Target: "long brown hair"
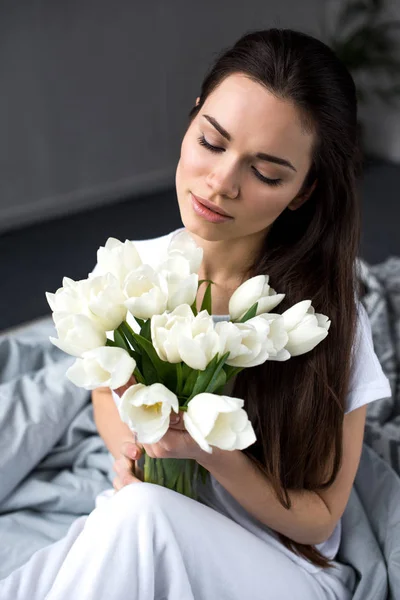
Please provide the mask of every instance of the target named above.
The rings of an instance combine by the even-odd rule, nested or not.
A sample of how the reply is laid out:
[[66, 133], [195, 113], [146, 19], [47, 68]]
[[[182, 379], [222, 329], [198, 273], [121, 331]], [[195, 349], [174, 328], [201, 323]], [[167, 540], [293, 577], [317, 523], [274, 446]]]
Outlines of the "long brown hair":
[[[273, 223], [248, 275], [269, 274], [271, 287], [287, 296], [273, 312], [280, 313], [301, 300], [310, 299], [316, 312], [331, 318], [329, 336], [313, 350], [284, 362], [268, 361], [262, 365], [242, 371], [237, 377], [232, 395], [245, 398], [245, 406], [257, 435], [257, 442], [244, 451], [267, 475], [280, 502], [288, 510], [291, 506], [288, 490], [322, 490], [334, 482], [342, 461], [342, 426], [352, 364], [352, 351], [360, 292], [356, 266], [360, 240], [360, 205], [357, 190], [357, 179], [361, 172], [362, 161], [358, 137], [356, 92], [353, 80], [346, 68], [327, 45], [307, 34], [287, 29], [273, 29], [246, 33], [230, 48], [221, 53], [203, 81], [199, 104], [189, 112], [189, 125], [201, 109], [207, 97], [229, 75], [241, 72], [279, 97], [295, 104], [303, 120], [303, 125], [316, 133], [312, 164], [303, 184], [304, 191], [317, 179], [317, 185], [308, 200], [294, 212], [286, 208]], [[297, 543], [277, 531], [280, 540], [287, 548], [321, 567], [331, 568], [331, 563], [314, 546]]]

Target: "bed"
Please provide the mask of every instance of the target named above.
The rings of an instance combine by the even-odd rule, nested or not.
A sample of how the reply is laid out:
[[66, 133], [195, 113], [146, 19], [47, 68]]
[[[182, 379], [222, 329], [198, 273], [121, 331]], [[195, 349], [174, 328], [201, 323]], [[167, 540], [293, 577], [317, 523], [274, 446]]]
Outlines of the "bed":
[[[111, 486], [115, 474], [112, 469], [113, 460], [96, 429], [89, 392], [75, 386], [65, 378], [65, 372], [74, 360], [52, 345], [48, 339], [54, 332], [51, 316], [0, 335], [0, 540], [0, 580], [27, 561], [35, 551], [63, 537], [74, 520], [81, 515], [88, 514], [94, 508], [96, 495]], [[357, 585], [353, 596], [355, 600], [400, 600], [400, 257], [390, 257], [380, 264], [370, 265], [359, 259], [359, 273], [364, 285], [363, 302], [371, 323], [375, 351], [391, 384], [392, 396], [372, 403], [368, 407], [364, 444], [358, 472], [342, 521], [343, 530], [338, 560], [353, 566], [357, 574]]]

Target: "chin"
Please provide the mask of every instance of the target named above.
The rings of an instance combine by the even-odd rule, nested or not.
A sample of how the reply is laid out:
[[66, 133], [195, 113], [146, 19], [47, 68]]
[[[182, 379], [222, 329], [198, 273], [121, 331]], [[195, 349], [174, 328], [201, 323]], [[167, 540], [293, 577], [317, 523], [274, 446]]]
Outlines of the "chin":
[[212, 224], [206, 223], [194, 223], [192, 221], [184, 225], [188, 232], [204, 240], [212, 242], [213, 241], [218, 241], [230, 239], [233, 237], [225, 233], [225, 235], [221, 233], [221, 231], [217, 229], [212, 227]]

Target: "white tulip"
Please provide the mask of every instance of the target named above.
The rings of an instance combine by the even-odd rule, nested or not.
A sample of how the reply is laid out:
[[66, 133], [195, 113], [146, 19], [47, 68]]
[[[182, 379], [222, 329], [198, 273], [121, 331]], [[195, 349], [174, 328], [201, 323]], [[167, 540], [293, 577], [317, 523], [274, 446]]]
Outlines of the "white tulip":
[[284, 321], [282, 315], [271, 313], [264, 313], [246, 322], [249, 323], [253, 323], [256, 327], [259, 322], [263, 320], [269, 321], [269, 329], [267, 341], [268, 356], [268, 360], [283, 361], [288, 360], [291, 356], [285, 347], [288, 341], [289, 337], [284, 326]]
[[259, 315], [243, 323], [236, 323], [221, 321], [215, 324], [215, 330], [219, 337], [220, 343], [219, 354], [222, 355], [229, 351], [231, 353], [225, 363], [231, 366], [246, 368], [252, 367], [262, 364], [271, 357], [277, 360], [285, 360], [291, 356], [283, 350], [288, 338], [285, 330], [277, 324], [272, 319], [264, 318], [264, 315]]
[[284, 326], [288, 334], [288, 341], [285, 347], [292, 356], [297, 356], [305, 353], [311, 350], [321, 342], [327, 336], [331, 322], [327, 316], [316, 312], [309, 299], [297, 303], [282, 314], [284, 321]]
[[81, 282], [67, 277], [64, 277], [62, 281], [62, 286], [54, 293], [46, 292], [46, 298], [50, 307], [53, 312], [63, 312], [73, 314], [79, 314], [83, 311], [86, 304], [80, 291]]
[[270, 311], [278, 305], [284, 298], [286, 294], [276, 294], [275, 290], [268, 285], [269, 275], [258, 275], [247, 280], [236, 289], [230, 298], [229, 303], [229, 313], [232, 321], [239, 321], [249, 309], [258, 301], [258, 305], [256, 315]]
[[133, 316], [142, 319], [146, 319], [150, 318], [154, 315], [163, 313], [167, 308], [168, 296], [168, 287], [164, 278], [153, 269], [150, 265], [142, 264], [136, 269], [130, 272], [125, 280], [124, 291], [126, 297], [125, 306]]
[[133, 270], [139, 267], [143, 263], [134, 243], [128, 240], [123, 243], [117, 239], [109, 237], [104, 247], [100, 247], [97, 252], [97, 266], [98, 272], [102, 274], [107, 273], [113, 274], [117, 278], [122, 288], [124, 284], [126, 276]]
[[187, 410], [183, 416], [185, 427], [191, 436], [204, 451], [212, 453], [211, 445], [224, 450], [243, 450], [256, 441], [256, 435], [246, 412], [243, 408], [244, 403], [242, 399], [233, 397], [208, 393], [200, 393], [189, 401]]
[[125, 298], [118, 281], [112, 274], [108, 273], [106, 275], [92, 278], [86, 281], [88, 298], [88, 309], [91, 313], [85, 313], [93, 319], [101, 327], [106, 331], [111, 331], [117, 329], [126, 318], [127, 310], [124, 304]]
[[64, 313], [60, 313], [54, 312], [53, 319], [57, 330], [58, 338], [50, 337], [51, 342], [65, 352], [74, 356], [79, 357], [85, 352], [105, 345], [107, 339], [105, 331], [101, 329], [88, 317], [80, 314], [76, 315]]
[[132, 386], [127, 389], [122, 396], [118, 407], [121, 418], [123, 422], [127, 423], [131, 430], [137, 433], [137, 438], [140, 443], [145, 443], [150, 444], [158, 442], [165, 434], [169, 427], [171, 410], [179, 413], [179, 402], [177, 396], [161, 383], [155, 383], [149, 386], [144, 385], [139, 383]]
[[197, 245], [193, 237], [189, 234], [187, 230], [184, 230], [174, 235], [168, 246], [168, 254], [171, 256], [182, 255], [189, 261], [191, 273], [198, 273], [203, 257], [203, 249]]
[[153, 345], [160, 359], [172, 363], [185, 362], [190, 368], [204, 370], [219, 350], [219, 337], [215, 330], [212, 318], [206, 311], [201, 311], [195, 318], [189, 305], [185, 304], [179, 306], [172, 312], [153, 316], [151, 320], [151, 335]]
[[191, 265], [189, 260], [179, 252], [170, 255], [157, 267], [157, 271], [166, 282], [168, 291], [167, 310], [172, 311], [179, 306], [183, 304], [187, 304], [191, 306], [195, 301], [198, 289], [198, 277], [197, 273], [191, 273]]
[[66, 375], [74, 384], [87, 390], [92, 390], [102, 386], [114, 389], [121, 387], [127, 383], [136, 367], [136, 362], [129, 354], [126, 350], [118, 347], [109, 347], [103, 346], [87, 352], [83, 353], [82, 358], [77, 358], [74, 364], [67, 370]]
[[63, 280], [63, 287], [59, 288], [55, 294], [46, 293], [47, 300], [51, 308], [54, 312], [60, 312], [74, 314], [82, 314], [93, 320], [98, 327], [107, 331], [115, 330], [126, 318], [127, 310], [124, 305], [125, 297], [116, 278], [112, 274], [108, 274], [77, 281], [64, 277]]

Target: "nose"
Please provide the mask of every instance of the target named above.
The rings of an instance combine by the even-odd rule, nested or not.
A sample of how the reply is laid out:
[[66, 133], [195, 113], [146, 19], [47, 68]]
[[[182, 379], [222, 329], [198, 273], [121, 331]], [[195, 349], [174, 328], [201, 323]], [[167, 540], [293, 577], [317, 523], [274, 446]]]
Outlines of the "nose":
[[233, 170], [220, 164], [217, 165], [215, 169], [211, 171], [207, 178], [206, 182], [213, 192], [213, 197], [218, 195], [232, 198], [236, 198], [239, 193], [239, 185], [236, 176], [232, 173]]

